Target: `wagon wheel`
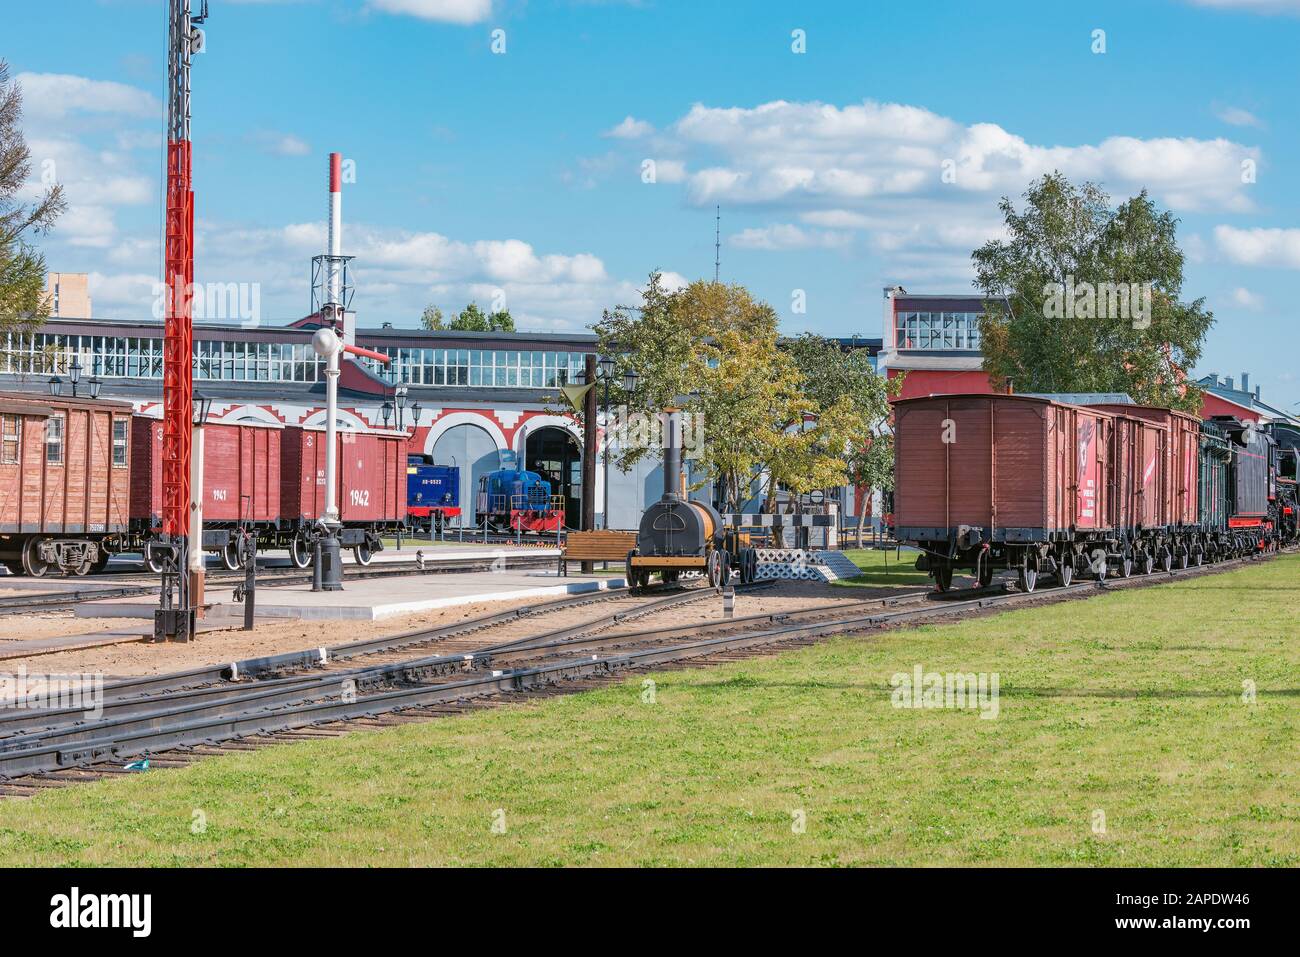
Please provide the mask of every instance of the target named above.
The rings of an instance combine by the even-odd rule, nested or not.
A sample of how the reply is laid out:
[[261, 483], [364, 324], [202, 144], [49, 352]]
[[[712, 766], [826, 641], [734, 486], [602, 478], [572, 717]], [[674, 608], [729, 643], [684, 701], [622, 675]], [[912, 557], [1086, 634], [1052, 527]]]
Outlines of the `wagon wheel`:
[[726, 551], [722, 549], [719, 559], [719, 585], [724, 588], [731, 584], [733, 570], [731, 564], [731, 555]]
[[100, 556], [92, 565], [90, 570], [92, 574], [100, 574], [104, 572], [112, 556], [105, 550], [101, 547], [100, 552]]
[[155, 574], [161, 574], [163, 570], [163, 560], [152, 548], [146, 547], [144, 554], [145, 563], [149, 570]]
[[1021, 590], [1026, 593], [1033, 593], [1037, 583], [1040, 565], [1039, 557], [1036, 550], [1031, 549], [1024, 552], [1018, 571], [1018, 583]]
[[289, 554], [292, 566], [298, 569], [306, 569], [311, 562], [313, 550], [309, 547], [306, 535], [299, 533], [292, 538], [289, 544]]
[[977, 557], [975, 572], [979, 588], [988, 588], [992, 582], [993, 574], [993, 568], [991, 554], [989, 550], [985, 549], [980, 551]]
[[50, 568], [50, 564], [42, 560], [39, 555], [39, 545], [42, 539], [30, 538], [24, 546], [22, 554], [22, 566], [24, 573], [32, 577], [43, 577]]
[[1161, 551], [1160, 560], [1160, 564], [1161, 570], [1167, 573], [1171, 571], [1173, 567], [1173, 557], [1170, 549], [1166, 547]]
[[1188, 551], [1184, 548], [1180, 548], [1177, 557], [1177, 567], [1180, 569], [1188, 569], [1190, 562]]
[[951, 587], [953, 575], [953, 569], [950, 563], [945, 559], [936, 564], [934, 571], [934, 578], [937, 590], [940, 592], [947, 592]]
[[1133, 558], [1131, 550], [1125, 549], [1122, 553], [1117, 565], [1119, 577], [1124, 578], [1130, 578], [1133, 572]]
[[1061, 587], [1069, 587], [1072, 583], [1074, 579], [1073, 555], [1062, 556], [1062, 558], [1058, 563], [1057, 577]]
[[714, 550], [709, 552], [706, 562], [706, 575], [709, 585], [715, 588], [719, 586], [721, 578], [719, 555], [718, 551]]
[[238, 571], [241, 567], [238, 543], [236, 539], [232, 537], [220, 551], [220, 556], [223, 566], [230, 571]]
[[95, 563], [88, 555], [77, 565], [70, 569], [71, 574], [80, 577], [84, 576], [90, 573]]
[[1150, 575], [1155, 567], [1154, 558], [1150, 552], [1143, 552], [1140, 559], [1139, 565], [1140, 573], [1144, 575]]
[[357, 565], [366, 566], [370, 565], [374, 557], [374, 553], [371, 549], [369, 542], [364, 541], [353, 548], [354, 554]]
[[1193, 551], [1192, 556], [1192, 562], [1194, 566], [1199, 567], [1202, 565], [1205, 559], [1204, 549], [1198, 545]]

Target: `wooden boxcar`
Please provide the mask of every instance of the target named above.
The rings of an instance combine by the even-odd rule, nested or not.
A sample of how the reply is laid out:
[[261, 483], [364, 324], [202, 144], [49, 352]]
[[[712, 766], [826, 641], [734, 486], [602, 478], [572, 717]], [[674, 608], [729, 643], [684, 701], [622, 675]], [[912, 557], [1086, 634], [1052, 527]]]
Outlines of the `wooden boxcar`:
[[[203, 548], [219, 554], [228, 569], [239, 567], [236, 537], [241, 529], [257, 535], [262, 541], [272, 545], [280, 526], [281, 492], [280, 462], [282, 425], [246, 422], [230, 423], [217, 422], [203, 426]], [[131, 524], [138, 538], [151, 538], [161, 527], [162, 497], [162, 453], [163, 421], [137, 414], [132, 425], [132, 449]]]
[[980, 585], [987, 585], [997, 565], [1017, 568], [1022, 588], [1032, 591], [1040, 573], [1054, 574], [1064, 585], [1085, 568], [1104, 576], [1114, 537], [1110, 453], [1115, 417], [1106, 412], [1029, 396], [989, 395], [949, 395], [900, 400], [894, 404], [896, 454], [895, 517], [898, 538], [923, 550], [918, 567], [929, 569], [941, 591], [950, 587], [954, 567], [970, 567]]
[[[382, 534], [399, 531], [406, 521], [407, 435], [401, 432], [369, 430], [365, 431], [339, 431], [337, 438], [337, 492], [342, 544], [353, 548], [359, 564], [369, 564], [374, 552], [382, 549]], [[325, 431], [323, 427], [287, 426], [283, 431], [281, 454], [281, 517], [295, 535], [295, 541], [305, 541], [324, 512], [325, 484]]]
[[0, 393], [0, 559], [12, 573], [39, 576], [52, 569], [81, 574], [101, 569], [128, 533], [130, 468], [129, 426], [132, 407], [127, 403], [91, 399]]

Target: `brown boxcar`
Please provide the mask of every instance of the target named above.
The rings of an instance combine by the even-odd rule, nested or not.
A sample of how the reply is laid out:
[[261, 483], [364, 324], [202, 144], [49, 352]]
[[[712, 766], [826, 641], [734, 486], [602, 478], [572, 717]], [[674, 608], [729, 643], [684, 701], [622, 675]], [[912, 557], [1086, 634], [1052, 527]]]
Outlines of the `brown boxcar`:
[[991, 395], [948, 395], [901, 400], [894, 405], [896, 456], [895, 518], [898, 538], [924, 550], [920, 567], [928, 567], [941, 590], [950, 585], [953, 567], [971, 567], [978, 581], [987, 585], [995, 563], [1018, 568], [1022, 586], [1031, 591], [1041, 570], [1054, 574], [1064, 585], [1085, 568], [1103, 576], [1113, 532], [1109, 459], [1114, 417], [1103, 411], [1026, 396]]
[[[380, 550], [382, 533], [399, 529], [406, 521], [407, 435], [400, 432], [369, 430], [365, 431], [339, 431], [337, 438], [337, 492], [342, 544], [355, 548], [358, 562], [366, 565], [374, 552]], [[323, 515], [325, 492], [325, 431], [323, 427], [288, 426], [283, 431], [281, 458], [281, 515], [291, 528], [305, 532]]]
[[80, 574], [101, 569], [128, 533], [130, 457], [129, 424], [132, 408], [129, 403], [53, 396], [37, 398], [26, 394], [0, 393], [0, 559], [15, 574], [41, 575], [52, 568]]
[[[203, 521], [205, 529], [246, 525], [278, 524], [281, 509], [280, 436], [284, 427], [272, 424], [239, 422], [235, 423], [208, 423], [203, 429]], [[152, 530], [161, 525], [163, 424], [160, 420], [136, 415], [132, 432], [134, 468], [131, 498], [131, 519]]]
[[1157, 425], [1165, 429], [1163, 456], [1165, 464], [1162, 495], [1164, 512], [1160, 517], [1164, 524], [1175, 527], [1197, 525], [1199, 518], [1197, 479], [1198, 454], [1201, 428], [1200, 420], [1189, 414], [1164, 408], [1135, 405], [1097, 405], [1093, 407], [1116, 414], [1140, 419]]

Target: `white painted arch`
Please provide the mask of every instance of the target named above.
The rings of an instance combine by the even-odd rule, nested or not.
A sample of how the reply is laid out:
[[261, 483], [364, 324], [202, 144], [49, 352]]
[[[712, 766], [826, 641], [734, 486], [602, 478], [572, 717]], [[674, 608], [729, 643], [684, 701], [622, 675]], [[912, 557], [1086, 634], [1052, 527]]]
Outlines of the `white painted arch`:
[[284, 423], [270, 411], [260, 406], [247, 404], [234, 406], [212, 421], [227, 423], [246, 422], [250, 421], [276, 425], [283, 425]]
[[525, 420], [520, 428], [516, 430], [514, 437], [514, 450], [518, 453], [521, 463], [525, 458], [527, 437], [535, 431], [548, 427], [559, 428], [566, 432], [577, 441], [580, 454], [583, 448], [583, 435], [572, 419], [565, 416], [550, 414], [534, 415]]
[[[369, 424], [355, 414], [339, 408], [336, 412], [336, 418], [338, 425], [344, 428], [367, 431], [372, 428]], [[326, 410], [321, 409], [311, 415], [300, 424], [304, 426], [326, 426]]]
[[500, 426], [488, 413], [482, 413], [459, 411], [445, 414], [432, 424], [426, 436], [424, 447], [425, 454], [431, 455], [439, 438], [457, 425], [470, 425], [480, 428], [489, 434], [499, 451], [510, 447]]

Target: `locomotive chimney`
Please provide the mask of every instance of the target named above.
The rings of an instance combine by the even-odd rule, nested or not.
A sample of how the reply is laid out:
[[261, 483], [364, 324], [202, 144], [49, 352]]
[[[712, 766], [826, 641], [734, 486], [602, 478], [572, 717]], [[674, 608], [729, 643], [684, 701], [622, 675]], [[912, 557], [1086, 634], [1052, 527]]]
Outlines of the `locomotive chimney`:
[[683, 496], [679, 490], [682, 482], [682, 462], [681, 413], [678, 408], [665, 409], [663, 444], [664, 500], [681, 500]]
[[329, 196], [327, 242], [327, 275], [326, 279], [327, 293], [327, 307], [333, 307], [324, 318], [328, 321], [341, 320], [341, 274], [339, 258], [341, 254], [341, 153], [329, 153]]

